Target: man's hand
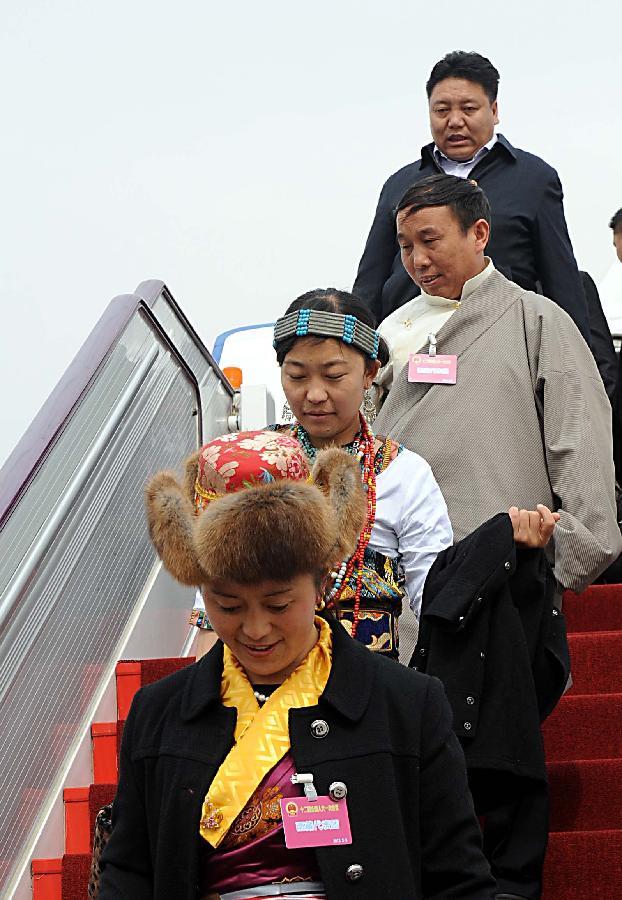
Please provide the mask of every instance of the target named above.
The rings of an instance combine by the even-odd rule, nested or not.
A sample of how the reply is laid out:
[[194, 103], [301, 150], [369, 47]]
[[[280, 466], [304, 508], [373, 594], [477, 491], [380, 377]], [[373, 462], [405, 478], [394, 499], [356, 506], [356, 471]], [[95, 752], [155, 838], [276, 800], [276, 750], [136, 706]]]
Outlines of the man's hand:
[[507, 510], [512, 523], [514, 539], [518, 545], [534, 548], [542, 548], [546, 546], [554, 532], [555, 525], [561, 517], [558, 513], [554, 513], [542, 504], [538, 504], [536, 511], [520, 509], [514, 506]]

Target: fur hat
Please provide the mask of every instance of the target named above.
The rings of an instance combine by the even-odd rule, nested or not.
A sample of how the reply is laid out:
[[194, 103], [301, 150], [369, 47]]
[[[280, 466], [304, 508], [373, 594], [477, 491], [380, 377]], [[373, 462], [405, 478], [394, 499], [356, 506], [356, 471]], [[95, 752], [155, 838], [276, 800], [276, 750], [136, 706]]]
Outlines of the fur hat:
[[310, 475], [305, 457], [298, 443], [291, 437], [275, 432], [244, 432], [215, 439], [187, 460], [183, 485], [171, 472], [158, 473], [146, 488], [147, 516], [151, 538], [166, 568], [181, 583], [200, 586], [210, 577], [247, 583], [269, 579], [286, 580], [298, 574], [324, 572], [353, 552], [365, 520], [366, 504], [358, 461], [344, 451], [334, 448], [321, 451]]

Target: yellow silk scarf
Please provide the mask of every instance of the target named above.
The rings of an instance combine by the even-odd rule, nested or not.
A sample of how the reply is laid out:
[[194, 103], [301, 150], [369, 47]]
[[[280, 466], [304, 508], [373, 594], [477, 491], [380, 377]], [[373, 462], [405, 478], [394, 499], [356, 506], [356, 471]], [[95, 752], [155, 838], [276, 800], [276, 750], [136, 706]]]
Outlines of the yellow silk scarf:
[[332, 655], [332, 636], [329, 625], [317, 616], [314, 622], [319, 631], [319, 639], [305, 659], [272, 694], [263, 706], [259, 706], [245, 672], [229, 649], [225, 645], [221, 693], [222, 704], [238, 709], [233, 746], [217, 772], [203, 804], [200, 825], [200, 834], [212, 847], [217, 847], [262, 780], [290, 749], [288, 714], [290, 709], [315, 705], [324, 690], [330, 674]]

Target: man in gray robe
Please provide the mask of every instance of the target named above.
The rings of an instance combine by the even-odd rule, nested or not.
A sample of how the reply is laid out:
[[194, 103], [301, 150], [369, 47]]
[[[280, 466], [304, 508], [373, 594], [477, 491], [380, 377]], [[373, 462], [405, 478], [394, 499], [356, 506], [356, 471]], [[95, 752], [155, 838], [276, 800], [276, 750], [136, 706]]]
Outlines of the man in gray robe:
[[[553, 540], [554, 570], [559, 586], [581, 592], [621, 553], [622, 542], [616, 518], [610, 405], [591, 353], [570, 317], [555, 303], [506, 279], [484, 254], [490, 229], [488, 200], [475, 182], [438, 174], [419, 182], [407, 192], [398, 207], [397, 227], [403, 265], [423, 291], [411, 304], [436, 303], [434, 315], [441, 328], [431, 333], [437, 354], [457, 356], [456, 384], [410, 382], [404, 352], [398, 360], [392, 354], [393, 382], [374, 425], [376, 432], [389, 434], [429, 461], [446, 500], [456, 540], [460, 540], [493, 515], [513, 504], [532, 510], [540, 502], [560, 513]], [[417, 333], [417, 318], [423, 311], [413, 308], [407, 324], [413, 335], [412, 353], [427, 353], [430, 341]], [[390, 347], [395, 335], [385, 330]]]
[[[559, 593], [566, 587], [581, 592], [620, 554], [622, 542], [616, 516], [610, 405], [590, 350], [570, 317], [557, 304], [506, 279], [485, 255], [490, 231], [490, 208], [485, 195], [475, 181], [437, 174], [410, 187], [397, 207], [397, 234], [403, 265], [423, 293], [386, 319], [381, 330], [391, 349], [391, 379], [379, 382], [392, 384], [374, 425], [375, 432], [389, 435], [428, 460], [445, 498], [457, 542], [491, 517], [512, 505], [533, 510], [542, 503], [559, 513], [550, 553]], [[499, 798], [499, 809], [487, 814], [486, 823], [500, 837], [490, 862], [499, 884], [499, 898], [538, 898], [547, 837], [548, 799], [545, 785], [533, 785], [511, 804]], [[408, 353], [419, 355], [409, 368]]]

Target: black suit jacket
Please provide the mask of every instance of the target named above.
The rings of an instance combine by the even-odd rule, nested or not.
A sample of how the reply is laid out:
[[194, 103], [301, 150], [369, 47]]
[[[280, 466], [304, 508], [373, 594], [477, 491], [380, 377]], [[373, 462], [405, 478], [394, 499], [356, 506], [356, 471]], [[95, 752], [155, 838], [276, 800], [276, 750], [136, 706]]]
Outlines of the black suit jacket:
[[[347, 803], [353, 838], [352, 845], [317, 848], [316, 853], [328, 900], [340, 900], [351, 893], [361, 900], [441, 900], [448, 897], [487, 900], [494, 895], [494, 883], [481, 849], [481, 837], [467, 785], [464, 757], [452, 728], [450, 709], [439, 681], [414, 672], [373, 652], [349, 637], [341, 625], [333, 621], [333, 664], [327, 687], [316, 706], [292, 710], [288, 716], [292, 753], [298, 772], [311, 772], [318, 792], [326, 795], [332, 781], [344, 781], [348, 788]], [[99, 900], [194, 900], [198, 897], [199, 823], [203, 800], [217, 770], [232, 745], [236, 712], [220, 702], [223, 645], [219, 642], [201, 661], [141, 690], [134, 699], [123, 733], [118, 789], [113, 808], [113, 831], [103, 855]], [[349, 865], [362, 864], [364, 876], [351, 887], [345, 875]], [[329, 731], [319, 740], [310, 728], [315, 719], [324, 719]]]
[[[492, 228], [487, 252], [504, 275], [525, 289], [541, 293], [555, 301], [568, 312], [589, 342], [589, 323], [586, 303], [564, 216], [562, 187], [556, 171], [537, 156], [513, 147], [501, 134], [497, 142], [472, 171], [470, 176], [477, 181], [486, 193], [492, 209]], [[442, 171], [433, 157], [433, 143], [422, 148], [421, 159], [404, 167], [391, 176], [382, 188], [375, 216], [359, 266], [352, 292], [370, 306], [379, 322], [420, 292], [403, 267], [396, 239], [395, 210], [406, 190], [423, 178]]]

